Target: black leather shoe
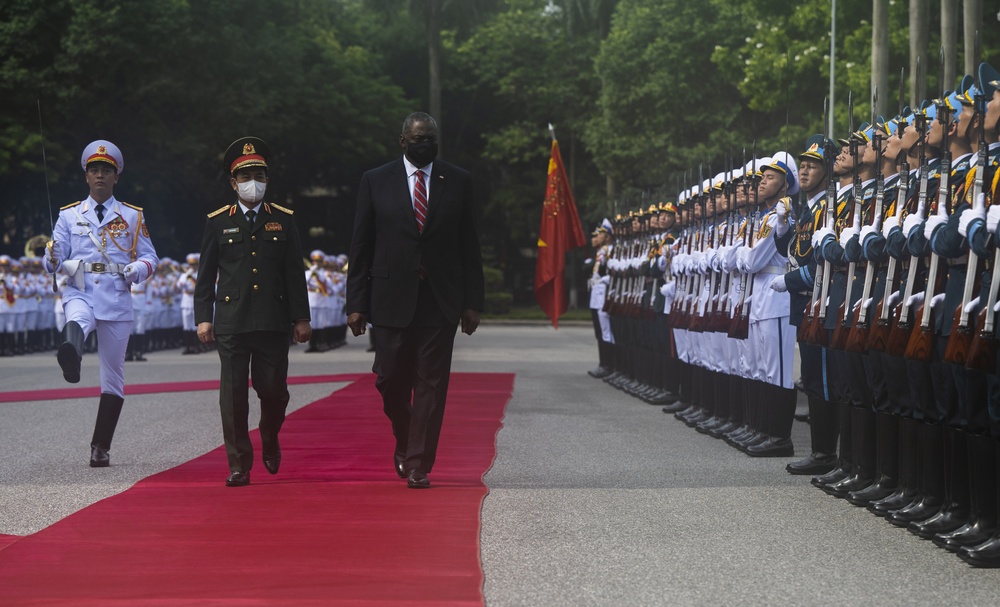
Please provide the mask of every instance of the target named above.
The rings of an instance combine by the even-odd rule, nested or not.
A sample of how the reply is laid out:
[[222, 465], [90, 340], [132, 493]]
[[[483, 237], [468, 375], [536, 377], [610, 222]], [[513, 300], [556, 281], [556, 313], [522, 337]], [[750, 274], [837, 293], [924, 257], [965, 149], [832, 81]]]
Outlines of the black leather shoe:
[[907, 529], [918, 536], [924, 539], [931, 539], [938, 534], [945, 534], [950, 533], [964, 526], [968, 520], [968, 510], [954, 509], [945, 510], [943, 509], [937, 513], [924, 521], [913, 521], [907, 525]]
[[92, 445], [92, 452], [90, 460], [90, 467], [107, 467], [110, 465], [109, 450], [99, 446]]
[[794, 448], [791, 440], [786, 438], [780, 438], [770, 437], [766, 440], [758, 444], [750, 446], [746, 449], [746, 453], [752, 457], [790, 457], [794, 455]]
[[971, 565], [975, 567], [994, 568], [1000, 567], [1000, 534], [995, 533], [991, 538], [981, 544], [970, 547], [963, 547], [959, 549], [958, 556]]
[[65, 342], [59, 348], [57, 354], [57, 360], [63, 372], [64, 379], [70, 383], [80, 383], [81, 360], [81, 356], [74, 346], [70, 342]]
[[430, 488], [430, 481], [425, 473], [418, 469], [415, 468], [410, 470], [407, 479], [407, 484], [408, 488], [417, 489], [421, 489]]
[[828, 473], [837, 466], [838, 459], [836, 454], [830, 454], [812, 453], [807, 457], [788, 464], [785, 469], [789, 474], [798, 475], [820, 475]]
[[937, 534], [932, 539], [935, 544], [951, 552], [956, 552], [964, 546], [974, 546], [982, 543], [990, 539], [995, 532], [995, 528], [978, 523], [968, 523], [962, 527], [952, 532], [944, 534]]
[[262, 452], [262, 458], [265, 469], [272, 475], [277, 473], [279, 469], [281, 461], [281, 454], [280, 449], [273, 452]]
[[233, 487], [246, 486], [250, 484], [250, 477], [248, 472], [246, 473], [239, 471], [233, 471], [226, 480], [226, 486]]
[[594, 369], [587, 372], [592, 377], [596, 378], [601, 379], [611, 374], [613, 370], [601, 366], [599, 366]]
[[398, 476], [402, 479], [406, 479], [408, 476], [404, 466], [405, 457], [394, 454], [393, 459], [395, 468]]
[[666, 406], [662, 408], [662, 412], [666, 414], [675, 414], [688, 408], [689, 404], [681, 400], [678, 400], [672, 404]]

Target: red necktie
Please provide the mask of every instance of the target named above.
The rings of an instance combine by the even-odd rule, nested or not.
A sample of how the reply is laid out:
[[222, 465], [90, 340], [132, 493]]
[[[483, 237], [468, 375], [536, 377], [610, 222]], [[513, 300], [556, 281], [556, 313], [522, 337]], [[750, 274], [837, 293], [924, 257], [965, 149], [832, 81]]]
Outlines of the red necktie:
[[424, 183], [424, 174], [422, 170], [416, 170], [416, 181], [414, 187], [414, 212], [418, 230], [422, 233], [426, 221], [427, 213], [427, 196], [426, 187]]

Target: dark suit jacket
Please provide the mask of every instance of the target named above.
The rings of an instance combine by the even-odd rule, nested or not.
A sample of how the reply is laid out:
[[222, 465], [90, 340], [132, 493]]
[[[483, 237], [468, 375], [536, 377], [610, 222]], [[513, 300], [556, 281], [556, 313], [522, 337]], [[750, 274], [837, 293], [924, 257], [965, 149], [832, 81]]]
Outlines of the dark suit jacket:
[[413, 323], [417, 307], [417, 299], [422, 273], [428, 282], [438, 305], [449, 322], [457, 323], [463, 309], [483, 310], [484, 284], [476, 208], [470, 174], [464, 170], [441, 160], [434, 161], [429, 186], [428, 214], [423, 233], [419, 232], [414, 216], [403, 159], [396, 160], [364, 174], [359, 187], [347, 283], [346, 312], [363, 312], [374, 326], [405, 327]]
[[194, 294], [196, 323], [213, 322], [217, 334], [234, 334], [255, 331], [275, 331], [288, 333], [294, 321], [310, 319], [302, 253], [298, 234], [291, 211], [277, 205], [262, 203], [257, 210], [259, 214], [252, 229], [236, 203], [209, 214], [205, 229], [200, 261], [200, 269]]

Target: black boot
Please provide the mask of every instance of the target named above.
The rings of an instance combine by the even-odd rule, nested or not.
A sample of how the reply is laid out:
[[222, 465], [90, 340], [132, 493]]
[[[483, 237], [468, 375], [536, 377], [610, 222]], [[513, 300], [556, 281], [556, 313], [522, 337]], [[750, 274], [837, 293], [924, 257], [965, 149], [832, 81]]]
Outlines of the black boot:
[[957, 552], [962, 546], [973, 546], [988, 540], [997, 528], [997, 492], [996, 441], [987, 436], [971, 435], [967, 437], [970, 489], [970, 512], [967, 524], [952, 532], [936, 534], [933, 539], [934, 543], [952, 552]]
[[64, 333], [65, 340], [58, 350], [57, 361], [62, 369], [65, 380], [70, 383], [78, 383], [80, 379], [80, 374], [84, 340], [83, 331], [79, 324], [74, 321], [70, 321], [65, 324]]
[[808, 396], [811, 443], [811, 453], [808, 457], [791, 463], [786, 466], [786, 471], [794, 475], [823, 475], [836, 468], [838, 461], [836, 451], [837, 441], [839, 430], [836, 405], [830, 402], [814, 396]]
[[967, 435], [963, 431], [950, 427], [945, 429], [944, 439], [945, 449], [945, 500], [940, 510], [932, 516], [925, 519], [912, 521], [908, 526], [909, 530], [924, 539], [931, 539], [935, 534], [952, 532], [965, 525], [969, 518], [970, 498]]
[[896, 511], [887, 516], [887, 520], [895, 526], [906, 527], [911, 521], [922, 521], [929, 517], [939, 510], [943, 501], [944, 489], [944, 464], [943, 427], [938, 423], [924, 423], [921, 428], [922, 442], [922, 475], [920, 499], [906, 507]]
[[790, 457], [794, 455], [794, 448], [790, 438], [798, 391], [769, 384], [763, 384], [762, 394], [765, 411], [765, 421], [764, 432], [768, 435], [764, 441], [747, 447], [746, 453], [753, 457]]
[[851, 492], [866, 488], [875, 481], [876, 460], [875, 439], [875, 415], [873, 411], [860, 407], [852, 407], [851, 413], [852, 439], [852, 457], [854, 465], [851, 476], [837, 483], [824, 487], [824, 491], [838, 498], [844, 498]]
[[887, 413], [875, 412], [876, 432], [877, 476], [875, 482], [868, 487], [859, 491], [851, 492], [847, 497], [849, 502], [858, 506], [866, 506], [872, 502], [886, 498], [894, 493], [898, 484], [898, 454], [899, 418]]
[[815, 486], [821, 488], [837, 483], [850, 476], [853, 468], [852, 454], [851, 411], [852, 407], [848, 403], [838, 402], [836, 405], [839, 430], [839, 457], [837, 467], [825, 474], [811, 478], [811, 483]]
[[[1000, 567], [1000, 527], [998, 527], [989, 539], [978, 545], [961, 547], [958, 552], [959, 557], [971, 565], [977, 567], [996, 568]], [[996, 456], [995, 460], [996, 470], [1000, 470], [1000, 448], [995, 448]], [[998, 507], [1000, 507], [1000, 485], [998, 485], [998, 493], [996, 497]], [[994, 516], [1000, 521], [1000, 511]]]
[[874, 501], [868, 505], [868, 510], [878, 516], [884, 517], [911, 504], [919, 498], [919, 491], [922, 467], [918, 436], [922, 426], [920, 422], [908, 417], [900, 418], [898, 440], [899, 450], [897, 455], [899, 480], [897, 490], [891, 495], [881, 500]]
[[106, 467], [110, 465], [109, 452], [114, 434], [122, 408], [124, 400], [123, 398], [112, 394], [102, 393], [100, 399], [100, 403], [91, 445], [92, 449], [90, 467]]

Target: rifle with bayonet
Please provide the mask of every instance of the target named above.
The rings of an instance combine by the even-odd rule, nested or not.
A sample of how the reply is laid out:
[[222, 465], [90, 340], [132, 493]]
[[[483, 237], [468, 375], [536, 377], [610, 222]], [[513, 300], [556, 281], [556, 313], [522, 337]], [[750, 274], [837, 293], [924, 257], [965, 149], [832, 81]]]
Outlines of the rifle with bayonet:
[[[845, 298], [838, 311], [838, 320], [830, 339], [830, 347], [838, 349], [845, 349], [853, 318], [851, 307], [853, 287], [857, 263], [851, 260], [848, 264]], [[852, 231], [858, 232], [863, 216], [863, 196], [861, 185], [859, 150], [859, 142], [853, 131], [853, 107], [850, 107], [850, 115], [849, 152], [853, 160], [853, 184], [852, 193], [854, 201], [852, 212]]]
[[[749, 332], [749, 309], [747, 302], [752, 294], [753, 281], [751, 274], [747, 273], [741, 276], [741, 284], [739, 300], [735, 308], [727, 333], [729, 337], [737, 339], [747, 339]], [[752, 188], [753, 192], [752, 199], [752, 207], [748, 212], [743, 224], [743, 240], [742, 247], [753, 248], [756, 229], [756, 219], [759, 193], [756, 182], [756, 142], [754, 141], [751, 172], [744, 179], [750, 184], [745, 187], [745, 193], [747, 187]]]

